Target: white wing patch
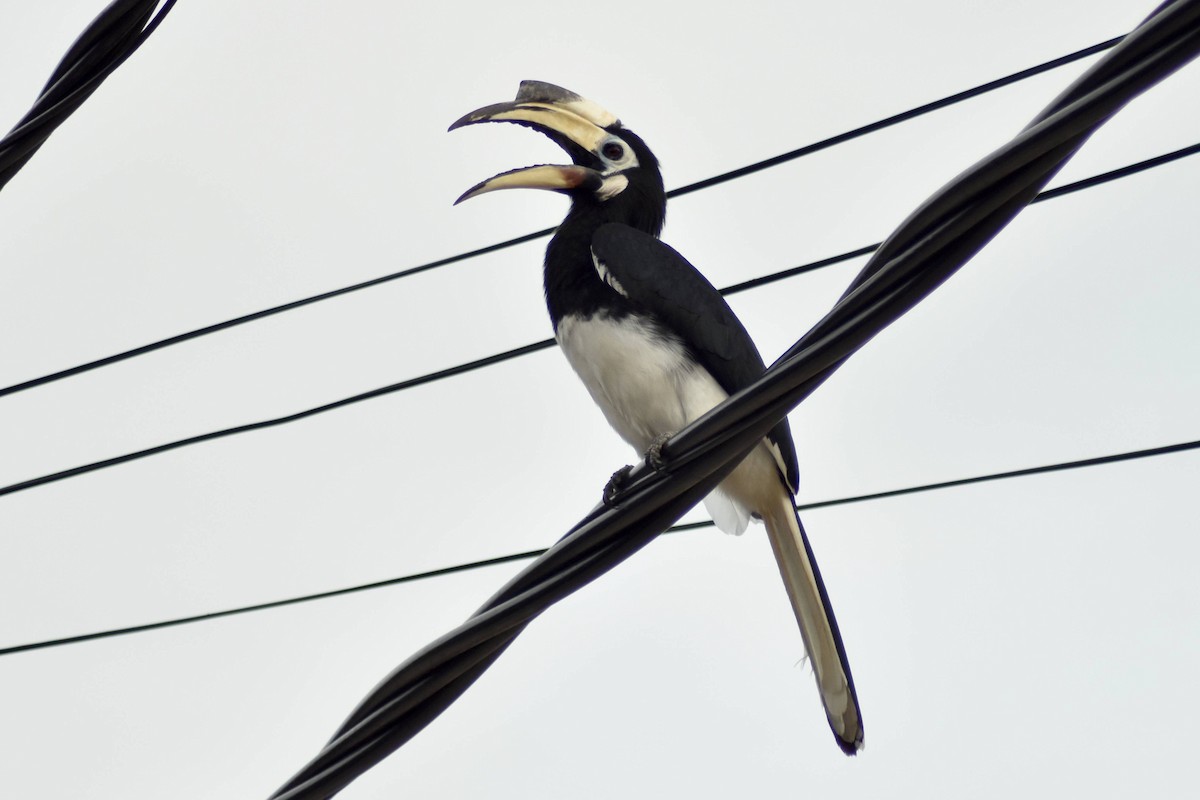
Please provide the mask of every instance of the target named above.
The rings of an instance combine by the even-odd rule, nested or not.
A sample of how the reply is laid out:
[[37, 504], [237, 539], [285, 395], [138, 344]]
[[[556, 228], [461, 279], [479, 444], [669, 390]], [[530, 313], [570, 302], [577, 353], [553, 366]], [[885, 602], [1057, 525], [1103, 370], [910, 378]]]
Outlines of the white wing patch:
[[592, 255], [593, 263], [598, 274], [602, 280], [621, 295], [628, 298], [628, 294], [624, 288], [619, 282], [608, 270], [605, 263], [592, 250]]

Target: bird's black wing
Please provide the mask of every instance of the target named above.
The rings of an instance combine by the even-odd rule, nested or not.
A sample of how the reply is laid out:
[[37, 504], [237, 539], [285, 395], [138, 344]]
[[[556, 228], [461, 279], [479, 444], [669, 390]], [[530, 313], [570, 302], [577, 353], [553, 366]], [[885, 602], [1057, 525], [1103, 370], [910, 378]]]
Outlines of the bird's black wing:
[[[766, 367], [748, 332], [721, 295], [704, 276], [674, 249], [654, 237], [626, 225], [611, 223], [600, 227], [592, 237], [592, 251], [598, 266], [611, 284], [634, 304], [649, 312], [661, 323], [679, 336], [696, 358], [726, 391], [732, 394], [761, 378]], [[795, 493], [798, 483], [798, 469], [794, 444], [786, 417], [766, 437], [778, 447], [787, 483]]]

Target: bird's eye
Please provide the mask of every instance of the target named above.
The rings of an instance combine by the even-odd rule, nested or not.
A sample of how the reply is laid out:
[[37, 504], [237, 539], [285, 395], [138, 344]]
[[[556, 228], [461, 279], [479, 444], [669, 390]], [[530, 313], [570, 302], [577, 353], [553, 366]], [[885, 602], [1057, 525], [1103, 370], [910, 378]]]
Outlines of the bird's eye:
[[604, 144], [601, 151], [603, 156], [607, 159], [614, 162], [619, 161], [625, 156], [625, 148], [619, 142], [611, 141]]

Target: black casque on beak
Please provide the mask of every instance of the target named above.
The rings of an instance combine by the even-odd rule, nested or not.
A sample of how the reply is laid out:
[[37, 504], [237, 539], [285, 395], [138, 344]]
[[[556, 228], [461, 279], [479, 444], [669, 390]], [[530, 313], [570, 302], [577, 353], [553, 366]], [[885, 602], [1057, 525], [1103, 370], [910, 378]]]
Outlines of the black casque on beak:
[[615, 138], [611, 130], [620, 128], [620, 120], [598, 105], [558, 86], [538, 81], [522, 81], [514, 101], [490, 105], [469, 113], [452, 124], [449, 130], [486, 122], [512, 122], [542, 132], [566, 151], [574, 163], [570, 165], [541, 165], [517, 169], [498, 174], [474, 186], [454, 202], [458, 203], [491, 191], [512, 188], [533, 188], [566, 191], [581, 189], [601, 191], [607, 173], [601, 169], [611, 162], [603, 156], [605, 145]]

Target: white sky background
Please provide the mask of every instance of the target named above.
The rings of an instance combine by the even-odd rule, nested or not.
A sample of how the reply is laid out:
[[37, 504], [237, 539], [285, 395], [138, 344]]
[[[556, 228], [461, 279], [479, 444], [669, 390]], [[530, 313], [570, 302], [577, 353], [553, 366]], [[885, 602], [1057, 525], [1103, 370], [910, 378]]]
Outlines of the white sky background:
[[[461, 113], [511, 97], [523, 77], [559, 82], [613, 110], [657, 152], [670, 188], [776, 154], [1126, 32], [1155, 5], [1127, 0], [1012, 0], [1005, 2], [740, 3], [714, 7], [642, 2], [425, 4], [183, 0], [149, 42], [72, 117], [0, 195], [0, 384], [5, 385], [206, 324], [555, 224], [567, 205], [552, 193], [507, 192], [450, 207], [458, 193], [499, 170], [562, 158], [545, 138], [511, 125], [444, 132]], [[664, 539], [543, 616], [447, 714], [342, 795], [347, 798], [872, 797], [1165, 796], [1195, 785], [1200, 718], [1196, 497], [1200, 454], [1186, 455], [811, 512], [805, 518], [840, 620], [865, 715], [867, 750], [847, 760], [832, 743], [762, 528], [736, 540], [710, 530]], [[549, 545], [592, 506], [612, 470], [632, 459], [555, 350], [272, 430], [207, 444], [0, 499], [0, 646], [268, 601]], [[1029, 209], [954, 279], [861, 352], [793, 415], [806, 501], [1196, 439], [1200, 392], [1196, 210], [1200, 160], [1193, 159]], [[262, 798], [311, 757], [353, 705], [400, 660], [457, 624], [520, 567], [512, 565], [238, 618], [0, 658], [0, 769], [7, 797]], [[263, 321], [0, 401], [0, 485], [228, 425], [291, 412], [546, 337], [540, 241]], [[928, 194], [1011, 136], [1086, 67], [1082, 63], [797, 162], [672, 202], [665, 238], [721, 286], [861, 246], [884, 237]], [[1134, 103], [1095, 136], [1055, 183], [1074, 180], [1200, 141], [1200, 65], [1191, 65]], [[8, 3], [0, 30], [0, 127], [23, 115], [60, 56], [103, 2]], [[864, 261], [860, 260], [732, 299], [769, 362], [817, 321]]]

